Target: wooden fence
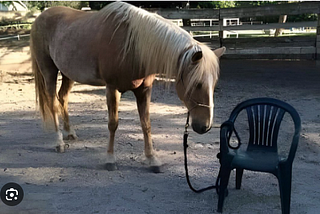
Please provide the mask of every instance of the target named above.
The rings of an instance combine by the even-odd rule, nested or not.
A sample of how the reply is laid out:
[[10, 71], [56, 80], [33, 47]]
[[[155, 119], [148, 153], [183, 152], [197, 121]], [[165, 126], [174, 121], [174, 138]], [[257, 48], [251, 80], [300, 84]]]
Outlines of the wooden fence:
[[[150, 9], [150, 11], [155, 12], [168, 19], [183, 19], [185, 23], [189, 23], [184, 20], [197, 19], [215, 19], [219, 20], [218, 25], [210, 26], [188, 26], [184, 25], [183, 28], [188, 31], [219, 31], [219, 37], [213, 38], [197, 38], [199, 41], [207, 43], [213, 49], [224, 45], [227, 49], [225, 57], [230, 58], [287, 59], [315, 59], [320, 60], [320, 2], [301, 2], [299, 3], [294, 3], [273, 5], [256, 7], [240, 8], [214, 9]], [[264, 30], [282, 28], [286, 29], [295, 28], [301, 28], [308, 27], [316, 28], [316, 36], [292, 36], [245, 38], [223, 38], [223, 31]], [[293, 15], [300, 15], [303, 14], [318, 14], [318, 21], [300, 22], [274, 23], [257, 25], [245, 25], [223, 26], [223, 18], [249, 18], [270, 16]]]

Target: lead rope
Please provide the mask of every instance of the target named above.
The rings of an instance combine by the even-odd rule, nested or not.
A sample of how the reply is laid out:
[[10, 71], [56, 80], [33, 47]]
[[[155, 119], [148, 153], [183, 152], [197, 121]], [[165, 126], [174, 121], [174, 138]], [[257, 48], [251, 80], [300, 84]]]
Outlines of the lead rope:
[[188, 172], [187, 156], [187, 152], [188, 144], [187, 142], [189, 133], [188, 134], [189, 120], [190, 113], [188, 110], [187, 122], [186, 120], [185, 129], [183, 140], [184, 152], [184, 158], [185, 170], [187, 182], [191, 190], [195, 192], [196, 193], [200, 193], [208, 190], [215, 189], [216, 189], [217, 193], [219, 188], [218, 188], [220, 181], [220, 170], [219, 172], [217, 180], [215, 185], [209, 186], [205, 188], [199, 189], [195, 189], [192, 185], [190, 181], [189, 175]]

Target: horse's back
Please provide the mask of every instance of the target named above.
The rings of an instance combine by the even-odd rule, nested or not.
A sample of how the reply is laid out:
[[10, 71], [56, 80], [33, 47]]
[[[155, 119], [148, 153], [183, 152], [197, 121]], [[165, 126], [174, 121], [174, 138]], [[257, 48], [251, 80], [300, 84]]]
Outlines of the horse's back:
[[39, 15], [35, 21], [35, 23], [36, 23], [43, 20], [49, 24], [54, 24], [54, 25], [58, 23], [62, 20], [67, 21], [73, 21], [79, 18], [88, 14], [86, 12], [70, 8], [66, 7], [60, 7], [62, 6], [58, 7], [53, 7], [46, 10]]
[[99, 42], [96, 34], [94, 34], [100, 26], [99, 22], [94, 16], [95, 13], [85, 12], [64, 7], [53, 7], [43, 12], [36, 20], [32, 28], [31, 35], [31, 40], [34, 56], [38, 58], [38, 61], [52, 61], [57, 68], [65, 75], [71, 79], [78, 82], [95, 85], [105, 85], [105, 81], [101, 80], [101, 76], [97, 73], [98, 65], [96, 62], [98, 55], [98, 44]]
[[32, 27], [31, 34], [31, 36], [35, 37], [35, 36], [39, 37], [52, 36], [58, 28], [58, 27], [62, 25], [66, 25], [70, 24], [76, 20], [86, 15], [85, 12], [65, 7], [52, 7], [41, 13], [37, 18], [34, 23]]

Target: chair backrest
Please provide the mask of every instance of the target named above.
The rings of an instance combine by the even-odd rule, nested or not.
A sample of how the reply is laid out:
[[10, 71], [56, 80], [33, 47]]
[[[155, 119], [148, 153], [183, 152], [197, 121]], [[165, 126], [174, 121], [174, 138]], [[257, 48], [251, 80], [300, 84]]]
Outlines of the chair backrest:
[[257, 150], [261, 149], [270, 151], [271, 152], [277, 152], [277, 141], [281, 122], [286, 112], [291, 116], [294, 123], [295, 132], [294, 134], [294, 138], [299, 138], [300, 131], [301, 127], [301, 123], [299, 115], [295, 109], [290, 105], [282, 101], [276, 99], [270, 98], [258, 98], [245, 101], [236, 106], [232, 112], [229, 119], [230, 122], [234, 123], [239, 114], [243, 110], [245, 110], [247, 114], [249, 126], [249, 142], [247, 150]]

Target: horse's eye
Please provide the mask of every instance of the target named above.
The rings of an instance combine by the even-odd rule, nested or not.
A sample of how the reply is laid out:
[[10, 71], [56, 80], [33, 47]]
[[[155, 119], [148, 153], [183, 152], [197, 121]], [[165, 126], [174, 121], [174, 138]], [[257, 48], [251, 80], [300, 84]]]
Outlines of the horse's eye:
[[202, 83], [198, 83], [196, 86], [197, 89], [201, 89], [202, 87]]

